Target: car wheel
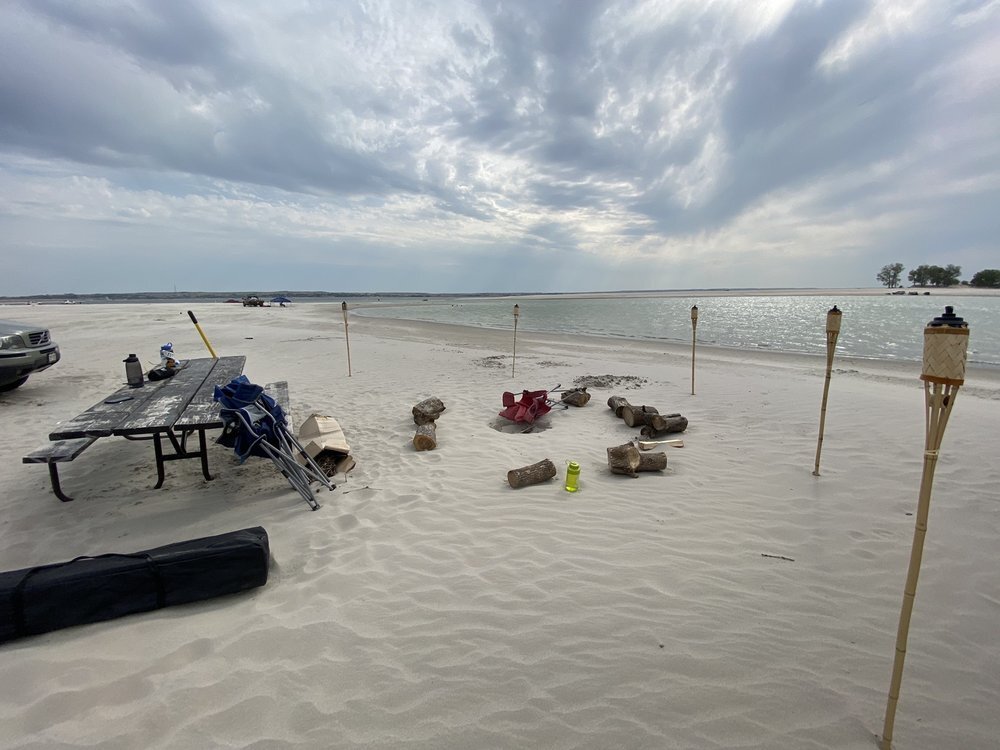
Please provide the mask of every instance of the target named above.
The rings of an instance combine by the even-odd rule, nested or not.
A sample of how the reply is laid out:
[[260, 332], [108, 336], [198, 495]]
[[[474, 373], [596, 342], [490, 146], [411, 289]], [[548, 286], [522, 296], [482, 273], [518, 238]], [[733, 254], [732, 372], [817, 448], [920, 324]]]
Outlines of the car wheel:
[[24, 384], [27, 380], [29, 376], [25, 376], [21, 378], [10, 383], [5, 384], [0, 386], [0, 392], [5, 392], [13, 390], [19, 387]]

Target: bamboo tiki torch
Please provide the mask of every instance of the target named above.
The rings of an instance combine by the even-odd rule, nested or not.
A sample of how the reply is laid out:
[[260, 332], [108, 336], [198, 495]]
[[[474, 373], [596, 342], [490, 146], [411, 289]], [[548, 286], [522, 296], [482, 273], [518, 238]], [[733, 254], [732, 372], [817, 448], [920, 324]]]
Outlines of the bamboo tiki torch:
[[959, 389], [964, 382], [969, 332], [968, 324], [961, 318], [955, 315], [951, 306], [946, 306], [944, 314], [929, 322], [924, 332], [923, 366], [921, 378], [924, 382], [925, 404], [925, 447], [914, 535], [897, 634], [894, 662], [886, 710], [881, 746], [883, 750], [891, 750], [894, 721], [906, 652], [908, 633], [922, 557], [934, 474], [944, 432]]
[[695, 358], [696, 336], [696, 330], [698, 318], [698, 308], [695, 304], [691, 309], [692, 337], [692, 350], [691, 373], [691, 395], [695, 395]]
[[347, 305], [346, 301], [342, 301], [342, 312], [344, 321], [345, 333], [345, 339], [347, 352], [348, 376], [351, 377], [351, 364], [349, 340], [348, 329], [348, 320]]
[[826, 372], [821, 407], [818, 438], [813, 475], [820, 476], [820, 460], [823, 441], [827, 403], [835, 349], [841, 326], [842, 318], [842, 313], [835, 304], [827, 314], [826, 331], [826, 341], [827, 351]]
[[514, 321], [513, 336], [512, 368], [512, 378], [514, 377], [516, 356], [516, 340], [517, 326], [519, 314], [519, 305], [515, 303], [513, 310]]

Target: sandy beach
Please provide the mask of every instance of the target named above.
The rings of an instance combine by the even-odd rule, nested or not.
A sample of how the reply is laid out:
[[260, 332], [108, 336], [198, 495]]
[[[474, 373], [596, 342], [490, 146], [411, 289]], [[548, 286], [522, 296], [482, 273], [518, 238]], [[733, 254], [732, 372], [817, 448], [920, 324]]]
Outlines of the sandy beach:
[[[210, 446], [215, 481], [206, 482], [194, 461], [168, 464], [166, 485], [157, 491], [150, 444], [104, 438], [59, 473], [76, 502], [63, 504], [52, 495], [44, 467], [20, 462], [54, 427], [120, 387], [128, 352], [150, 363], [167, 340], [183, 358], [207, 356], [183, 304], [5, 306], [0, 316], [49, 326], [63, 353], [62, 362], [0, 398], [0, 569], [11, 570], [107, 552], [128, 552], [257, 525], [267, 529], [273, 558], [268, 585], [249, 592], [0, 644], [0, 748], [828, 748], [870, 750], [881, 730], [920, 477], [925, 420], [918, 365], [837, 359], [832, 378], [820, 477], [812, 477], [825, 359], [813, 357], [698, 348], [697, 395], [690, 395], [690, 349], [662, 344], [518, 333], [515, 377], [511, 376], [511, 333], [352, 316], [350, 378], [339, 303], [260, 308], [206, 303], [195, 312], [218, 353], [247, 355], [245, 372], [255, 383], [288, 380], [295, 425], [314, 412], [337, 418], [358, 464], [313, 513], [267, 461], [238, 465], [228, 448]], [[948, 427], [939, 464], [896, 724], [896, 748], [995, 748], [1000, 734], [1000, 577], [1000, 509], [996, 455], [1000, 378], [995, 370], [970, 370]], [[628, 477], [609, 473], [605, 449], [637, 437], [605, 404], [612, 394], [688, 417], [683, 449], [669, 448], [667, 471]], [[612, 387], [592, 387], [588, 406], [552, 412], [528, 435], [498, 429], [502, 392], [572, 386], [578, 379], [609, 375], [627, 379]], [[411, 405], [434, 395], [444, 402], [435, 451], [414, 451]], [[546, 458], [560, 469], [556, 480], [515, 490], [506, 485], [506, 471]], [[566, 493], [561, 483], [568, 460], [582, 465], [579, 493]]]

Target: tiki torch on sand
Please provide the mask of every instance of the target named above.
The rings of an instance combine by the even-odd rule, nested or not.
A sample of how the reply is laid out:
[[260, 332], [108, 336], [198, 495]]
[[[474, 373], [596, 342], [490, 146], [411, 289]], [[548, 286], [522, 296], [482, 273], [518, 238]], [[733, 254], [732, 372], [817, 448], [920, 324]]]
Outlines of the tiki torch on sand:
[[964, 382], [969, 332], [968, 324], [961, 318], [955, 315], [951, 306], [947, 306], [943, 315], [932, 320], [924, 330], [923, 369], [920, 378], [924, 381], [925, 403], [925, 447], [913, 541], [897, 635], [894, 662], [886, 710], [881, 750], [891, 750], [895, 714], [900, 688], [910, 621], [921, 562], [934, 474], [944, 432], [959, 389]]
[[514, 321], [513, 336], [512, 366], [512, 378], [514, 377], [516, 356], [516, 340], [517, 326], [519, 314], [519, 305], [515, 303], [513, 310]]
[[345, 339], [347, 352], [348, 372], [349, 377], [351, 377], [351, 364], [348, 329], [348, 318], [347, 305], [346, 301], [342, 301], [342, 312], [344, 321], [345, 333]]
[[823, 440], [827, 404], [832, 368], [836, 345], [842, 323], [842, 313], [835, 304], [827, 314], [826, 331], [827, 357], [825, 381], [822, 398], [818, 438], [813, 475], [819, 476], [820, 459]]
[[691, 309], [692, 337], [691, 387], [691, 395], [695, 395], [695, 357], [696, 335], [696, 330], [698, 318], [698, 308], [695, 304]]

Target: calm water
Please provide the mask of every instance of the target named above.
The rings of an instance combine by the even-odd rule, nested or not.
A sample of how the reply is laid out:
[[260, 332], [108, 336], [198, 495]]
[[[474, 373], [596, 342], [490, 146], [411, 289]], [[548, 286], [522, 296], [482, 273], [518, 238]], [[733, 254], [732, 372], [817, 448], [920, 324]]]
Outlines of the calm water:
[[699, 310], [697, 333], [699, 343], [746, 349], [758, 349], [826, 355], [825, 323], [827, 311], [835, 304], [844, 312], [837, 349], [838, 355], [877, 359], [921, 361], [922, 335], [924, 325], [950, 305], [970, 324], [969, 364], [1000, 366], [1000, 297], [951, 296], [944, 292], [932, 292], [932, 296], [865, 296], [627, 297], [608, 299], [432, 299], [418, 304], [355, 309], [354, 314], [449, 323], [500, 329], [513, 328], [513, 302], [520, 304], [519, 330], [608, 336], [632, 339], [691, 342], [690, 307], [697, 303]]

